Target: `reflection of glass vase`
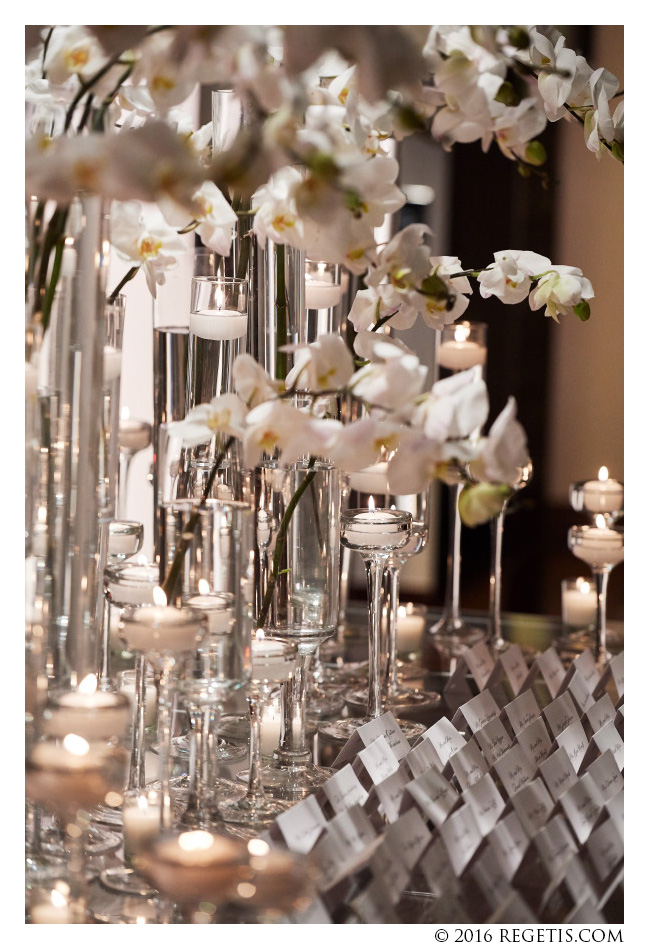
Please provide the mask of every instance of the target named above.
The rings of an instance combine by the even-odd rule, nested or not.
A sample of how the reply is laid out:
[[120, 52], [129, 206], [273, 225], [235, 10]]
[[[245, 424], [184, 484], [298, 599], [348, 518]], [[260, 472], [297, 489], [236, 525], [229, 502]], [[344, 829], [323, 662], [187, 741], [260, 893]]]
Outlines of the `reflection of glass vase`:
[[329, 776], [330, 771], [313, 766], [306, 733], [306, 695], [309, 664], [318, 645], [334, 634], [338, 619], [340, 499], [340, 473], [328, 463], [299, 462], [284, 469], [273, 461], [259, 465], [256, 474], [257, 546], [256, 553], [255, 612], [256, 622], [268, 635], [291, 641], [297, 645], [298, 655], [293, 678], [282, 687], [282, 729], [280, 742], [271, 767], [264, 770], [264, 785], [275, 796], [288, 800], [296, 800], [305, 796]]

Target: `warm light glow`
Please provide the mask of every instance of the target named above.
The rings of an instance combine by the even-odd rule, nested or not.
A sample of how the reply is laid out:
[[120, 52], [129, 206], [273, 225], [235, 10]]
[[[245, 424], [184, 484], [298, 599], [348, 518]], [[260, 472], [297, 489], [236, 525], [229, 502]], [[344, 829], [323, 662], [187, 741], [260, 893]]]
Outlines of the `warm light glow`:
[[187, 852], [209, 849], [214, 844], [214, 839], [213, 835], [206, 831], [198, 830], [199, 831], [186, 832], [179, 835], [178, 842], [181, 849]]
[[81, 736], [70, 733], [63, 738], [63, 747], [72, 754], [80, 757], [86, 755], [90, 748], [89, 743]]
[[143, 812], [148, 809], [148, 801], [146, 795], [139, 795], [137, 803], [138, 809]]
[[589, 582], [580, 578], [577, 582], [578, 587], [579, 591], [583, 594], [589, 594], [591, 587]]
[[260, 642], [264, 640], [265, 636], [263, 628], [258, 628], [255, 633], [255, 637], [257, 642]]
[[401, 605], [398, 608], [398, 616], [401, 617], [406, 617], [407, 613], [406, 607]]
[[375, 504], [374, 499], [372, 495], [369, 496], [368, 505], [368, 510], [371, 511], [375, 511]]
[[163, 589], [159, 586], [155, 586], [152, 595], [153, 601], [156, 606], [163, 607], [167, 605], [167, 597]]
[[136, 563], [139, 565], [146, 565], [148, 561], [146, 555], [142, 554], [137, 555]]
[[123, 803], [123, 798], [122, 794], [112, 791], [108, 791], [104, 799], [106, 804], [110, 807], [120, 807]]
[[248, 848], [249, 853], [254, 856], [264, 856], [268, 854], [270, 850], [270, 848], [267, 842], [258, 838], [256, 838], [249, 841]]
[[79, 683], [78, 691], [87, 695], [93, 695], [97, 690], [97, 679], [96, 674], [90, 673]]
[[39, 506], [37, 516], [38, 523], [45, 524], [47, 520], [47, 508], [44, 506]]
[[606, 528], [606, 520], [602, 514], [597, 514], [595, 518], [596, 527], [602, 529]]
[[198, 583], [198, 591], [200, 595], [208, 595], [210, 592], [210, 587], [209, 583], [205, 578], [201, 578]]
[[215, 307], [218, 309], [223, 309], [225, 305], [225, 294], [223, 289], [217, 286], [215, 293]]
[[598, 480], [602, 482], [608, 480], [609, 475], [607, 466], [603, 466], [599, 469], [598, 476]]
[[60, 892], [55, 889], [51, 891], [51, 902], [53, 907], [62, 908], [67, 907], [67, 900], [65, 896]]
[[120, 420], [125, 421], [129, 420], [130, 416], [130, 409], [126, 406], [122, 406], [120, 410]]
[[237, 892], [239, 896], [245, 899], [251, 898], [255, 895], [256, 891], [256, 887], [252, 884], [248, 882], [241, 882], [237, 887]]
[[463, 325], [458, 325], [455, 327], [454, 334], [455, 340], [458, 342], [465, 342], [468, 338], [470, 334], [470, 327]]

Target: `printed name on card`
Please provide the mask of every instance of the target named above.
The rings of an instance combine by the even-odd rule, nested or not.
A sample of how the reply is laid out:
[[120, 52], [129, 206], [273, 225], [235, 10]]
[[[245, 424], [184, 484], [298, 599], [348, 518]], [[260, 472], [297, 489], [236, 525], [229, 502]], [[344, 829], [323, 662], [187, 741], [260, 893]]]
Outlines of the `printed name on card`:
[[424, 737], [408, 754], [403, 760], [405, 762], [414, 778], [418, 777], [433, 767], [441, 772], [444, 766], [432, 743], [428, 737]]
[[552, 746], [552, 742], [543, 719], [540, 717], [529, 723], [518, 735], [516, 740], [536, 769], [548, 756]]
[[363, 805], [367, 800], [368, 794], [361, 784], [351, 765], [347, 763], [341, 770], [333, 774], [322, 786], [325, 793], [335, 812], [340, 813], [355, 804]]
[[474, 736], [489, 766], [494, 765], [512, 746], [512, 741], [504, 725], [500, 719], [494, 719], [474, 734]]
[[398, 759], [383, 736], [380, 736], [358, 753], [358, 758], [362, 763], [374, 784], [380, 783], [392, 774], [398, 770], [399, 764]]
[[535, 662], [552, 698], [556, 699], [566, 675], [566, 671], [556, 650], [554, 647], [550, 647], [537, 657]]
[[499, 661], [510, 684], [514, 695], [518, 695], [522, 689], [527, 677], [528, 670], [521, 647], [517, 644], [512, 644], [504, 652], [500, 654]]
[[466, 789], [463, 793], [463, 798], [469, 805], [473, 812], [480, 831], [483, 836], [489, 833], [495, 825], [505, 808], [505, 803], [491, 774], [487, 774], [477, 782]]
[[518, 816], [515, 811], [511, 811], [508, 815], [500, 820], [488, 835], [488, 840], [492, 846], [507, 880], [511, 881], [517, 870], [524, 856], [529, 844], [529, 840]]
[[297, 853], [305, 854], [310, 852], [322, 831], [326, 827], [327, 822], [322, 810], [314, 797], [308, 797], [293, 806], [288, 810], [278, 815], [276, 821], [290, 850]]
[[469, 805], [465, 804], [452, 813], [441, 827], [440, 832], [454, 870], [456, 874], [460, 875], [481, 843], [482, 837], [475, 817]]
[[518, 735], [525, 727], [536, 719], [540, 717], [541, 711], [535, 697], [533, 692], [528, 689], [507, 705], [504, 710], [507, 715], [515, 734]]
[[558, 745], [566, 750], [569, 759], [575, 771], [578, 772], [587, 750], [588, 746], [588, 740], [583, 727], [580, 721], [576, 721], [558, 735], [556, 740]]
[[462, 657], [474, 678], [479, 690], [483, 690], [496, 664], [486, 643], [482, 640], [464, 653]]
[[608, 693], [604, 693], [587, 711], [586, 716], [594, 733], [602, 728], [608, 721], [615, 721], [616, 711], [612, 701]]
[[623, 787], [624, 783], [623, 777], [616, 763], [612, 752], [608, 749], [588, 767], [587, 772], [592, 778], [596, 785], [604, 801], [607, 802], [614, 798]]
[[537, 778], [522, 788], [511, 798], [511, 802], [518, 816], [525, 831], [529, 837], [533, 837], [536, 833], [546, 822], [553, 808], [553, 802], [541, 778]]
[[479, 780], [488, 772], [489, 767], [473, 737], [465, 746], [457, 751], [450, 759], [450, 764], [462, 790], [466, 789]]
[[406, 785], [408, 793], [427, 817], [438, 827], [442, 825], [458, 800], [458, 794], [445, 778], [434, 768]]
[[500, 714], [500, 710], [493, 696], [489, 690], [485, 690], [460, 707], [460, 711], [464, 717], [469, 727], [473, 733], [481, 729]]
[[371, 858], [369, 866], [374, 877], [382, 879], [387, 893], [394, 904], [398, 902], [410, 876], [410, 872], [405, 866], [400, 858], [395, 852], [393, 846], [388, 841], [384, 839]]
[[623, 841], [618, 832], [613, 822], [609, 819], [594, 830], [586, 842], [586, 847], [593, 866], [600, 881], [603, 882], [620, 866], [624, 853]]
[[603, 802], [591, 775], [585, 774], [570, 788], [561, 797], [559, 802], [580, 844], [585, 842], [594, 828], [602, 808]]
[[538, 766], [543, 779], [554, 801], [558, 801], [562, 794], [575, 784], [578, 778], [565, 749], [560, 747]]
[[383, 781], [374, 786], [385, 816], [390, 824], [398, 819], [402, 801], [405, 790], [408, 784], [408, 778], [400, 768]]
[[410, 871], [414, 868], [430, 841], [432, 835], [419, 811], [416, 807], [412, 807], [394, 823], [389, 825], [386, 831], [385, 838], [402, 861], [406, 868]]
[[593, 693], [600, 679], [600, 672], [593, 655], [591, 651], [587, 648], [573, 660], [573, 665], [583, 678], [591, 694]]
[[613, 722], [609, 722], [593, 734], [593, 741], [601, 753], [609, 749], [613, 753], [617, 766], [621, 772], [624, 768], [624, 743], [616, 727]]
[[433, 745], [438, 755], [443, 766], [447, 764], [451, 756], [466, 744], [466, 741], [459, 732], [445, 716], [426, 731], [423, 737], [429, 739]]
[[359, 727], [358, 734], [362, 741], [367, 746], [374, 742], [376, 738], [383, 737], [394, 754], [399, 761], [409, 752], [410, 746], [392, 712], [387, 711], [377, 718]]
[[556, 739], [559, 734], [580, 718], [573, 699], [569, 693], [563, 693], [546, 706], [543, 712], [553, 737]]
[[496, 762], [494, 766], [505, 789], [510, 796], [514, 794], [522, 787], [533, 779], [535, 768], [524, 753], [523, 749], [515, 744]]
[[577, 850], [577, 846], [563, 815], [558, 814], [549, 820], [547, 824], [538, 831], [534, 838], [534, 843], [541, 860], [545, 866], [551, 879], [557, 877]]

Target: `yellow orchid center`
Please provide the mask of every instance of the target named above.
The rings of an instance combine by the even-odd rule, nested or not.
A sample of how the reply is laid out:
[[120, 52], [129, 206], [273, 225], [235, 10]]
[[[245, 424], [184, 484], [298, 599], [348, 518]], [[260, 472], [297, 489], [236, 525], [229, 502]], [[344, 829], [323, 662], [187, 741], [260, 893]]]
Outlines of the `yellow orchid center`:
[[287, 216], [283, 214], [279, 214], [272, 220], [272, 228], [278, 232], [281, 232], [287, 229], [295, 226], [295, 219]]
[[87, 65], [89, 58], [89, 52], [87, 47], [78, 47], [66, 53], [65, 60], [67, 68], [72, 72], [77, 72]]
[[87, 161], [79, 160], [74, 164], [74, 177], [80, 189], [86, 191], [91, 191], [96, 190], [97, 180], [97, 169], [95, 165]]
[[139, 243], [138, 250], [141, 258], [144, 260], [155, 258], [158, 254], [162, 246], [162, 242], [146, 235]]
[[267, 451], [271, 451], [277, 442], [278, 438], [277, 433], [272, 430], [267, 430], [259, 437], [258, 442], [260, 447]]
[[317, 375], [317, 379], [318, 385], [324, 388], [327, 384], [335, 374], [336, 370], [334, 366], [328, 370]]
[[200, 209], [200, 213], [201, 217], [208, 217], [213, 211], [213, 204], [204, 197], [202, 195], [198, 195], [195, 200], [198, 205]]
[[231, 419], [231, 412], [229, 409], [225, 409], [220, 412], [217, 412], [210, 416], [208, 420], [208, 427], [213, 431], [219, 431], [230, 425], [229, 424]]
[[162, 92], [174, 90], [176, 83], [171, 77], [160, 74], [153, 77], [150, 84], [153, 92]]

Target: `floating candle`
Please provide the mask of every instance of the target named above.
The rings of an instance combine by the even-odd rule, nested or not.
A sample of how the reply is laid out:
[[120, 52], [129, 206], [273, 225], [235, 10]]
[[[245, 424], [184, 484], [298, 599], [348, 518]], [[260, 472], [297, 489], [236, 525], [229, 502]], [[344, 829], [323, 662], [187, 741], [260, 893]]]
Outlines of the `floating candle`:
[[624, 491], [623, 484], [615, 479], [608, 478], [608, 468], [604, 466], [599, 469], [598, 479], [584, 482], [582, 486], [583, 496], [583, 508], [593, 513], [610, 513], [622, 511], [624, 502]]
[[183, 600], [186, 605], [205, 613], [207, 617], [209, 634], [225, 634], [231, 631], [234, 620], [232, 608], [233, 597], [221, 593], [209, 592], [192, 595]]
[[594, 622], [597, 608], [597, 594], [594, 586], [582, 577], [575, 580], [567, 580], [562, 582], [562, 620], [565, 625], [582, 628], [589, 626]]
[[189, 332], [200, 338], [210, 340], [231, 340], [247, 336], [248, 318], [247, 313], [241, 313], [237, 310], [221, 309], [194, 312], [190, 314]]
[[381, 509], [374, 509], [353, 509], [342, 514], [341, 539], [343, 545], [362, 551], [385, 551], [392, 550], [405, 546], [409, 539], [412, 516], [406, 512]]
[[132, 556], [140, 550], [143, 538], [143, 527], [142, 523], [134, 521], [112, 521], [109, 525], [109, 535], [108, 552], [110, 556], [117, 557], [127, 557]]
[[339, 303], [343, 292], [342, 285], [318, 279], [309, 279], [307, 274], [305, 285], [305, 304], [307, 309], [327, 309], [335, 306]]
[[109, 383], [113, 381], [121, 375], [122, 361], [122, 352], [114, 347], [106, 345], [103, 351], [103, 361], [104, 383]]
[[484, 365], [486, 361], [487, 349], [472, 340], [445, 340], [439, 347], [437, 360], [440, 367], [455, 371], [465, 370], [477, 365]]
[[287, 644], [265, 638], [252, 639], [251, 648], [251, 680], [255, 683], [280, 683], [287, 680], [295, 668], [295, 661], [296, 651]]
[[174, 652], [188, 652], [197, 649], [207, 631], [207, 619], [205, 614], [190, 607], [158, 606], [147, 606], [127, 610], [123, 615], [120, 622], [120, 634], [130, 649], [153, 653]]
[[569, 546], [575, 556], [584, 561], [594, 568], [602, 567], [610, 569], [624, 560], [624, 534], [620, 531], [605, 527], [603, 515], [597, 514], [597, 526], [581, 526], [571, 528], [569, 534]]
[[160, 569], [158, 564], [136, 564], [132, 563], [108, 568], [105, 574], [109, 599], [115, 606], [140, 606], [153, 604], [153, 590], [160, 581]]
[[147, 448], [151, 442], [151, 424], [140, 420], [128, 418], [120, 418], [118, 439], [120, 449], [130, 451], [134, 453]]
[[131, 709], [127, 698], [118, 693], [98, 691], [87, 693], [78, 689], [53, 697], [43, 713], [43, 732], [48, 735], [62, 738], [71, 733], [78, 735], [87, 740], [109, 739], [114, 736], [121, 737], [126, 733], [131, 717]]

